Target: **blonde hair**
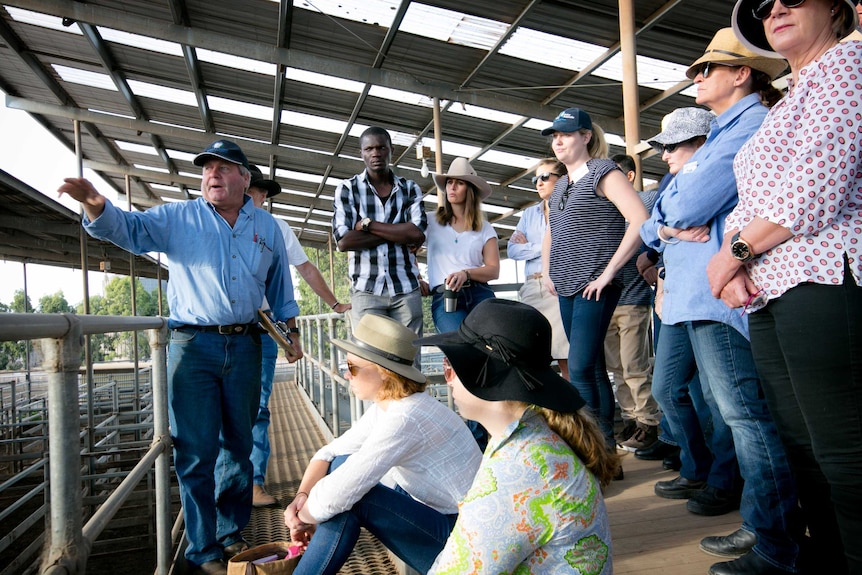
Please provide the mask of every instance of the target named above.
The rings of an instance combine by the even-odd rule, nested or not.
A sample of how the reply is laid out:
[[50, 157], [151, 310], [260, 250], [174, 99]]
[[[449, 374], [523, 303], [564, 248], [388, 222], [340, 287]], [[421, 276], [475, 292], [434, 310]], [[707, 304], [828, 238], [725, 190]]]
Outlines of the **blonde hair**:
[[535, 169], [538, 169], [539, 166], [547, 165], [552, 166], [552, 172], [559, 175], [564, 175], [567, 171], [565, 165], [555, 157], [547, 157], [542, 159], [536, 164]]
[[591, 131], [590, 129], [583, 128], [579, 131], [581, 134], [592, 133], [592, 136], [587, 146], [587, 150], [591, 158], [608, 158], [609, 154], [609, 147], [606, 140], [603, 129], [597, 124], [593, 122]]
[[602, 487], [607, 486], [618, 472], [620, 465], [620, 457], [614, 452], [609, 452], [605, 441], [596, 421], [587, 407], [583, 408], [574, 413], [564, 413], [538, 406], [529, 406], [542, 415], [550, 428], [566, 442], [576, 455], [596, 478]]
[[[464, 216], [468, 229], [475, 231], [481, 230], [483, 226], [483, 216], [481, 208], [481, 197], [476, 187], [472, 183], [459, 179], [467, 184], [467, 194], [465, 200], [465, 207]], [[435, 216], [437, 223], [443, 226], [450, 225], [454, 217], [454, 212], [446, 194], [442, 193], [443, 203], [437, 208]], [[447, 182], [450, 179], [458, 180], [457, 178], [447, 178]]]
[[381, 401], [402, 399], [419, 392], [423, 392], [426, 388], [427, 382], [420, 383], [412, 380], [379, 365], [375, 364], [383, 383], [381, 388], [377, 395], [376, 400]]

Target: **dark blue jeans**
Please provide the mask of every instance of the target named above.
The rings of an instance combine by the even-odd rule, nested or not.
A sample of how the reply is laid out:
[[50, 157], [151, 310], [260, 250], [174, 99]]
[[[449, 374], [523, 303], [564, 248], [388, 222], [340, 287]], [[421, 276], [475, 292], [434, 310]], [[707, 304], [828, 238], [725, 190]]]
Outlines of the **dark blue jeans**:
[[[750, 316], [752, 347], [765, 395], [787, 453], [795, 477], [803, 514], [817, 561], [823, 561], [822, 572], [845, 573], [862, 574], [862, 440], [862, 329], [862, 288], [856, 286], [846, 265], [844, 285], [833, 286], [808, 283], [793, 288]], [[846, 565], [835, 558], [846, 557]]]
[[[442, 550], [455, 524], [457, 514], [445, 515], [417, 501], [399, 487], [394, 489], [378, 484], [365, 495], [349, 510], [341, 513], [318, 525], [305, 553], [294, 571], [294, 575], [336, 575], [347, 560], [359, 537], [360, 528], [364, 527], [391, 551], [411, 567], [421, 573], [427, 573], [437, 556]], [[330, 473], [346, 460], [346, 456], [335, 457], [330, 466]]]
[[584, 299], [581, 291], [573, 296], [559, 296], [559, 302], [562, 320], [570, 344], [568, 362], [570, 381], [577, 389], [595, 415], [609, 450], [616, 450], [613, 428], [615, 401], [611, 384], [606, 368], [604, 354], [604, 340], [614, 311], [621, 294], [621, 288], [612, 284], [605, 287], [599, 299]]
[[172, 330], [167, 356], [169, 416], [174, 449], [175, 466], [185, 520], [188, 545], [185, 554], [188, 561], [196, 565], [223, 557], [223, 548], [241, 539], [241, 532], [249, 522], [252, 502], [252, 466], [250, 460], [252, 445], [252, 426], [258, 411], [260, 396], [261, 347], [259, 334], [227, 335], [182, 328]]
[[663, 422], [670, 427], [672, 437], [680, 447], [681, 475], [689, 480], [706, 481], [715, 488], [731, 491], [737, 487], [738, 468], [731, 431], [722, 418], [714, 401], [706, 401], [702, 390], [688, 329], [685, 324], [663, 325], [656, 352], [652, 392], [664, 414]]
[[774, 422], [769, 412], [761, 387], [748, 340], [734, 328], [724, 323], [711, 321], [686, 322], [705, 396], [711, 393], [723, 419], [731, 429], [740, 471], [744, 482], [740, 511], [745, 529], [756, 534], [759, 540], [752, 550], [773, 565], [790, 571], [794, 570], [798, 553], [798, 540], [801, 535], [797, 496], [789, 465]]
[[251, 460], [253, 467], [253, 484], [258, 485], [264, 485], [271, 451], [271, 447], [268, 435], [268, 429], [270, 425], [271, 413], [268, 407], [268, 402], [272, 392], [274, 375], [278, 352], [278, 345], [268, 334], [261, 335], [262, 353], [261, 376], [261, 389], [258, 413], [253, 428], [253, 447], [251, 455]]
[[470, 311], [482, 301], [495, 297], [495, 292], [485, 283], [476, 282], [458, 291], [457, 308], [454, 312], [445, 312], [442, 293], [433, 292], [431, 308], [433, 320], [438, 333], [445, 333], [457, 330]]

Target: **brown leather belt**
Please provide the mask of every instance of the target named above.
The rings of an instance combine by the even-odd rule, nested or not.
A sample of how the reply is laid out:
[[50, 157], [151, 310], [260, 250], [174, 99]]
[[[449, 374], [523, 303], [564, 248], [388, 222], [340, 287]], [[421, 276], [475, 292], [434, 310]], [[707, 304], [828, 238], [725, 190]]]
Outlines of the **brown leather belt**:
[[527, 279], [541, 279], [543, 276], [544, 275], [540, 272], [537, 272], [527, 276]]

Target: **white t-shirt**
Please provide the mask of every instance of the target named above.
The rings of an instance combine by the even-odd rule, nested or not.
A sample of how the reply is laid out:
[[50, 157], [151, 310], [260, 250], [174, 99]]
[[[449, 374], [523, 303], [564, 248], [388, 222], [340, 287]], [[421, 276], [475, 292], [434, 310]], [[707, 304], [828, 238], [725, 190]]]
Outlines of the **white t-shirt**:
[[301, 265], [309, 260], [295, 234], [290, 227], [288, 223], [278, 218], [275, 218], [277, 224], [281, 230], [284, 238], [285, 246], [288, 256], [288, 261], [289, 265], [294, 266]]
[[442, 284], [448, 274], [460, 270], [484, 266], [483, 249], [489, 239], [498, 237], [495, 229], [487, 220], [483, 220], [482, 227], [479, 231], [466, 231], [458, 233], [450, 225], [442, 226], [437, 223], [435, 214], [431, 211], [427, 215], [428, 224], [426, 232], [426, 238], [429, 286], [433, 289]]

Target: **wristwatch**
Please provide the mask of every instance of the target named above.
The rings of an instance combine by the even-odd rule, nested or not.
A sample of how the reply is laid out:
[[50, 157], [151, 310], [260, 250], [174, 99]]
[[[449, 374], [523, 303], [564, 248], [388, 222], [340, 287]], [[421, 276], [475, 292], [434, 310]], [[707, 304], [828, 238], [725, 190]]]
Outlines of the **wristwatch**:
[[740, 232], [736, 232], [731, 238], [730, 251], [732, 256], [736, 259], [744, 263], [749, 261], [758, 255], [754, 253], [752, 247], [747, 241], [740, 237]]
[[368, 217], [364, 217], [360, 222], [361, 227], [362, 231], [367, 232], [371, 231], [370, 230], [370, 226], [373, 220]]

